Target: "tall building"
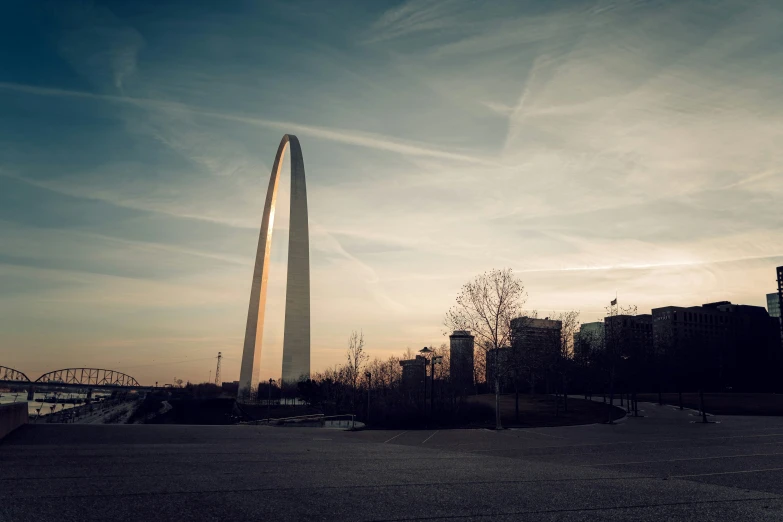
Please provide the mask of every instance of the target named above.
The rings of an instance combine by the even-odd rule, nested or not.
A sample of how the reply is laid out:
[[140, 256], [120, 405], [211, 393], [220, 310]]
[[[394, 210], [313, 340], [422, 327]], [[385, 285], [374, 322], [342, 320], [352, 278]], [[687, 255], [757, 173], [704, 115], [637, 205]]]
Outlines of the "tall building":
[[561, 342], [562, 321], [546, 318], [542, 319], [527, 317], [520, 317], [511, 320], [512, 340], [512, 347], [524, 350], [535, 350], [546, 349]]
[[424, 391], [426, 375], [426, 367], [427, 361], [424, 356], [417, 355], [414, 359], [406, 360], [400, 360], [399, 363], [402, 368], [401, 383], [401, 387], [403, 391], [417, 398]]
[[584, 323], [580, 325], [580, 335], [586, 335], [603, 336], [604, 332], [604, 323], [600, 321], [595, 321], [597, 322]]
[[638, 357], [647, 357], [652, 354], [653, 342], [652, 314], [641, 314], [637, 315], [625, 315], [607, 316], [604, 320], [604, 342], [606, 347], [613, 343], [618, 346], [614, 347], [625, 357], [634, 355]]
[[486, 381], [490, 391], [494, 391], [496, 371], [499, 378], [501, 390], [502, 391], [509, 379], [511, 370], [510, 366], [512, 361], [511, 356], [511, 349], [508, 347], [502, 347], [496, 350], [492, 349], [488, 350], [486, 354], [486, 364], [485, 373]]
[[451, 384], [455, 391], [464, 393], [474, 385], [474, 336], [468, 331], [459, 330], [454, 332], [449, 336], [450, 344], [450, 352], [449, 367]]
[[777, 278], [778, 312], [778, 319], [780, 330], [781, 335], [781, 339], [783, 339], [783, 313], [781, 313], [783, 310], [783, 265], [776, 268], [777, 274]]
[[770, 317], [776, 318], [780, 325], [780, 330], [781, 340], [783, 340], [783, 318], [781, 315], [781, 308], [782, 302], [779, 293], [771, 293], [766, 295], [767, 301], [767, 309]]
[[599, 321], [595, 322], [585, 323], [581, 324], [579, 332], [575, 334], [574, 345], [574, 350], [577, 355], [603, 349], [604, 335], [604, 323]]
[[613, 367], [616, 371], [617, 378], [615, 384], [626, 390], [633, 390], [652, 389], [653, 378], [657, 375], [654, 371], [655, 367], [652, 320], [652, 314], [645, 314], [633, 315], [624, 314], [607, 316], [604, 320], [604, 347]]
[[[499, 361], [501, 370], [505, 370], [503, 377], [507, 380], [525, 368], [532, 373], [545, 365], [545, 360], [562, 349], [562, 321], [546, 318], [542, 319], [529, 317], [519, 317], [511, 320], [511, 346], [505, 354], [501, 353]], [[488, 359], [487, 369], [488, 381], [492, 370]], [[525, 363], [523, 365], [513, 364], [521, 361]], [[534, 383], [530, 388], [535, 388]]]
[[766, 295], [767, 305], [767, 309], [770, 317], [774, 317], [781, 318], [781, 309], [778, 292], [772, 293]]
[[296, 136], [285, 134], [280, 142], [272, 170], [264, 207], [251, 287], [240, 374], [239, 397], [249, 397], [257, 386], [260, 367], [267, 285], [270, 267], [270, 251], [272, 243], [272, 226], [281, 167], [286, 148], [290, 147], [291, 158], [290, 163], [291, 186], [290, 191], [290, 215], [283, 350], [282, 383], [289, 386], [304, 378], [309, 378], [310, 368], [310, 286], [308, 218], [304, 163], [301, 148]]
[[769, 389], [776, 381], [781, 362], [779, 327], [777, 321], [771, 318], [763, 307], [731, 304], [728, 300], [691, 307], [681, 307], [671, 306], [653, 309], [653, 336], [657, 351], [666, 357], [670, 384], [706, 388], [721, 391], [728, 389], [758, 391]]

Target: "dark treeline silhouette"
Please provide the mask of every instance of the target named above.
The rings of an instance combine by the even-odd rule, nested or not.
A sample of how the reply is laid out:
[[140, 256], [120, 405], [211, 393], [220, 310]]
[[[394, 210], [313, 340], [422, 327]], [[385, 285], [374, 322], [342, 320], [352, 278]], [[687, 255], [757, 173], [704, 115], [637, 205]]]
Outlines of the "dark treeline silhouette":
[[[524, 326], [518, 326], [507, 349], [477, 349], [473, 384], [468, 391], [452, 384], [449, 365], [449, 347], [445, 344], [435, 348], [414, 381], [404, 379], [400, 361], [415, 361], [416, 354], [410, 351], [402, 356], [368, 360], [360, 333], [359, 345], [353, 335], [346, 364], [334, 366], [298, 383], [296, 396], [314, 410], [328, 415], [351, 414], [375, 427], [404, 427], [482, 425], [494, 425], [494, 410], [486, 404], [470, 401], [472, 395], [499, 393], [515, 395], [517, 400], [516, 420], [519, 421], [519, 395], [556, 395], [554, 417], [569, 409], [567, 395], [605, 396], [607, 403], [617, 404], [630, 398], [633, 412], [637, 393], [750, 392], [780, 391], [780, 361], [758, 352], [756, 360], [747, 361], [739, 366], [754, 377], [738, 372], [734, 359], [716, 356], [716, 343], [696, 334], [685, 341], [667, 344], [661, 338], [652, 343], [648, 333], [639, 334], [632, 320], [636, 311], [632, 307], [610, 312], [605, 321], [605, 334], [573, 335], [577, 329], [576, 312], [554, 314], [545, 320], [558, 322], [559, 329], [554, 329], [547, 335], [537, 337], [534, 343], [524, 342]], [[277, 385], [262, 382], [257, 390], [260, 401], [270, 397], [276, 405], [283, 395]], [[439, 363], [433, 366], [429, 361], [441, 356]], [[494, 375], [498, 375], [496, 390]]]
[[[448, 344], [428, 348], [417, 354], [409, 349], [403, 356], [369, 360], [362, 332], [353, 332], [349, 338], [345, 363], [314, 374], [291, 389], [281, 391], [273, 381], [258, 384], [257, 401], [267, 401], [267, 415], [273, 415], [269, 403], [279, 403], [295, 395], [304, 406], [327, 415], [351, 414], [375, 427], [400, 428], [431, 426], [501, 425], [500, 395], [513, 393], [515, 400], [515, 421], [520, 422], [520, 394], [555, 396], [553, 416], [569, 412], [568, 395], [602, 396], [609, 405], [618, 403], [638, 415], [637, 394], [654, 393], [661, 399], [663, 393], [746, 392], [780, 392], [783, 380], [779, 378], [783, 365], [779, 335], [765, 310], [723, 302], [688, 308], [667, 307], [653, 310], [653, 314], [638, 314], [635, 306], [618, 306], [615, 299], [606, 310], [606, 316], [596, 329], [580, 331], [577, 311], [561, 312], [540, 319], [535, 311], [522, 310], [526, 297], [523, 284], [507, 269], [483, 273], [465, 285], [445, 320], [448, 335], [453, 330], [457, 338], [476, 338], [472, 372], [456, 368], [452, 376]], [[494, 409], [487, 400], [471, 400], [471, 395], [494, 394]]]
[[[392, 356], [387, 359], [370, 359], [366, 355], [362, 336], [354, 333], [351, 337], [346, 364], [336, 366], [314, 374], [308, 379], [298, 383], [298, 395], [303, 401], [327, 415], [354, 414], [358, 419], [375, 427], [398, 427], [451, 426], [490, 423], [493, 417], [493, 410], [486, 405], [469, 403], [464, 395], [459, 397], [449, 382], [448, 348], [445, 344], [432, 349], [433, 355], [426, 364], [422, 364], [422, 371], [413, 382], [404, 380], [400, 360], [414, 360], [415, 356], [410, 350], [401, 357]], [[434, 365], [435, 372], [433, 377], [430, 361], [435, 357], [442, 357], [439, 363]]]

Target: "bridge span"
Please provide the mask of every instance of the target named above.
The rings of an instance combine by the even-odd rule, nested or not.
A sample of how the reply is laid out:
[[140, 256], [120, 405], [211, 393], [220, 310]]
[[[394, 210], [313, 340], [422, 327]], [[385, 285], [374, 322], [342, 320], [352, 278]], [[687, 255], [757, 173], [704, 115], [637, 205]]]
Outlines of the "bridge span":
[[94, 368], [66, 368], [45, 373], [33, 381], [21, 371], [8, 367], [0, 366], [0, 385], [13, 386], [25, 386], [28, 391], [28, 400], [31, 400], [36, 389], [61, 388], [86, 389], [89, 398], [93, 390], [152, 390], [155, 386], [142, 386], [134, 377], [115, 370]]

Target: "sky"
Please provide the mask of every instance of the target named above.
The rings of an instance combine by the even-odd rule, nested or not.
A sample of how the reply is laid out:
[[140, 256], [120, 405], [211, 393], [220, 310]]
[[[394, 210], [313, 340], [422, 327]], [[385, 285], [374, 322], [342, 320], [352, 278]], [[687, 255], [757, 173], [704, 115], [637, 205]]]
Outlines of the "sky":
[[[445, 341], [443, 319], [464, 282], [491, 268], [512, 268], [526, 285], [528, 309], [543, 315], [577, 309], [583, 322], [598, 320], [611, 298], [645, 313], [658, 306], [689, 306], [719, 300], [763, 306], [783, 257], [783, 4], [779, 0], [476, 1], [472, 0], [344, 1], [9, 1], [3, 3], [0, 19], [0, 363], [35, 377], [65, 367], [102, 367], [126, 372], [145, 384], [214, 378], [217, 351], [223, 352], [221, 381], [238, 379], [253, 262], [270, 169], [282, 134], [295, 134], [301, 142], [306, 166], [310, 230], [313, 371], [342, 363], [351, 330], [362, 330], [369, 355], [383, 358]], [[261, 378], [281, 375], [289, 180], [283, 176], [276, 213]]]

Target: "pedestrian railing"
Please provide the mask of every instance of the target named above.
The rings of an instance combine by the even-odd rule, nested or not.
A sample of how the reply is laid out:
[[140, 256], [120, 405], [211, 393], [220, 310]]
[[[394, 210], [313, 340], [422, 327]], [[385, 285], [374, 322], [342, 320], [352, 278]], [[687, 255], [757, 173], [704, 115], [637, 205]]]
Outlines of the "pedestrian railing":
[[245, 422], [239, 424], [277, 426], [319, 427], [347, 429], [357, 429], [365, 427], [363, 422], [356, 421], [356, 415], [352, 414], [347, 414], [328, 416], [321, 414], [308, 415], [280, 418], [273, 418], [256, 420]]
[[310, 423], [316, 422], [322, 424], [325, 416], [322, 414], [314, 414], [310, 415], [296, 416], [291, 417], [277, 418], [271, 418], [255, 420], [243, 423], [243, 424], [260, 425], [276, 425], [280, 426], [287, 425], [292, 425]]

